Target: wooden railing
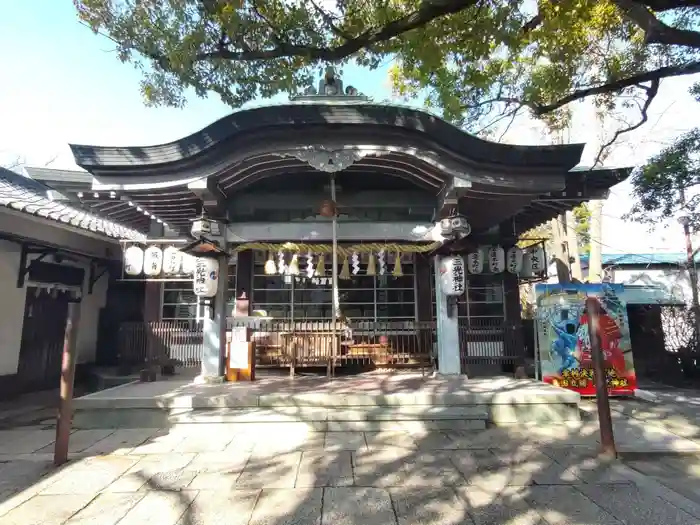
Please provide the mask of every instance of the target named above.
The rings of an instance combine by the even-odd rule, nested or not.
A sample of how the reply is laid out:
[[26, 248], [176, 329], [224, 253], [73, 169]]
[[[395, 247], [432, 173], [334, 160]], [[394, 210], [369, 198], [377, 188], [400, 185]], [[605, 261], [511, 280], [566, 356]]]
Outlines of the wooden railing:
[[[256, 366], [281, 367], [298, 367], [323, 366], [331, 361], [337, 366], [348, 364], [394, 367], [405, 366], [428, 366], [433, 360], [436, 339], [435, 323], [410, 321], [336, 323], [334, 327], [332, 321], [312, 321], [292, 322], [283, 320], [247, 321], [243, 322], [228, 319], [228, 330], [241, 326], [250, 329], [251, 340], [255, 342]], [[149, 361], [169, 361], [180, 367], [197, 366], [201, 363], [203, 336], [201, 324], [185, 321], [164, 321], [145, 323], [122, 323], [119, 333], [119, 359], [123, 366], [138, 367]]]

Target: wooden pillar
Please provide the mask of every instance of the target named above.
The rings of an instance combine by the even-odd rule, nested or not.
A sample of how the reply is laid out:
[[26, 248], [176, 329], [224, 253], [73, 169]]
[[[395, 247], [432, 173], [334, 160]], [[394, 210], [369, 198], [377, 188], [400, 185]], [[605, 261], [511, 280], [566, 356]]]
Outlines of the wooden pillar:
[[80, 299], [71, 299], [68, 305], [68, 311], [64, 336], [60, 385], [60, 397], [57, 418], [56, 436], [54, 450], [54, 464], [59, 467], [68, 461], [69, 442], [73, 413], [72, 407], [77, 357], [77, 340], [80, 320], [81, 306]]

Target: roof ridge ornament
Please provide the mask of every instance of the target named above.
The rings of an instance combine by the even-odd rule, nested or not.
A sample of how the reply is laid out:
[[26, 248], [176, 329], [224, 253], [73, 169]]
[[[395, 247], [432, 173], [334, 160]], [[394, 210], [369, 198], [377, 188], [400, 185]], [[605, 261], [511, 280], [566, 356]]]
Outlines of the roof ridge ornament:
[[318, 83], [318, 89], [311, 85], [307, 86], [303, 95], [290, 96], [290, 101], [317, 101], [321, 100], [330, 101], [342, 101], [353, 100], [361, 102], [369, 102], [369, 97], [362, 95], [354, 86], [349, 85], [343, 89], [343, 81], [336, 72], [334, 67], [330, 65], [325, 68], [324, 72]]
[[331, 150], [321, 146], [310, 146], [303, 149], [287, 152], [283, 155], [293, 157], [322, 172], [331, 173], [342, 171], [364, 158], [370, 152], [354, 149], [345, 149]]

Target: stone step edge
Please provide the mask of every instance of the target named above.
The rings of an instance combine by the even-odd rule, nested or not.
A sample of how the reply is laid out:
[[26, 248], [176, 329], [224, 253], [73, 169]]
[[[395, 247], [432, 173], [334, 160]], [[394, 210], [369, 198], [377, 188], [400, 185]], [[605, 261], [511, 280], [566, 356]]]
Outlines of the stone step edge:
[[257, 408], [266, 409], [296, 407], [300, 408], [337, 409], [391, 408], [406, 407], [476, 407], [509, 406], [517, 407], [524, 406], [546, 406], [555, 405], [578, 406], [577, 402], [555, 399], [541, 399], [536, 402], [525, 403], [491, 402], [487, 400], [481, 400], [477, 402], [464, 402], [464, 399], [452, 401], [446, 399], [433, 402], [427, 402], [407, 399], [403, 401], [399, 400], [368, 399], [367, 402], [356, 402], [340, 397], [336, 400], [332, 399], [323, 399], [315, 401], [301, 399], [259, 400], [255, 402], [227, 399], [213, 401], [207, 398], [188, 398], [169, 400], [165, 402], [156, 398], [114, 398], [110, 399], [90, 398], [78, 398], [73, 401], [73, 406], [75, 410], [98, 409], [205, 409], [246, 409]]
[[[294, 413], [276, 413], [265, 410], [235, 409], [177, 409], [168, 411], [167, 409], [154, 410], [144, 409], [136, 409], [159, 413], [172, 417], [225, 418], [235, 422], [298, 421], [417, 421], [434, 420], [448, 421], [479, 420], [485, 420], [489, 418], [489, 413], [485, 410], [451, 411], [446, 413], [435, 413], [431, 411], [423, 413], [403, 413], [395, 411], [385, 411], [374, 413], [368, 411], [326, 410], [301, 411]], [[98, 410], [106, 419], [109, 411]], [[79, 410], [86, 416], [91, 410]]]

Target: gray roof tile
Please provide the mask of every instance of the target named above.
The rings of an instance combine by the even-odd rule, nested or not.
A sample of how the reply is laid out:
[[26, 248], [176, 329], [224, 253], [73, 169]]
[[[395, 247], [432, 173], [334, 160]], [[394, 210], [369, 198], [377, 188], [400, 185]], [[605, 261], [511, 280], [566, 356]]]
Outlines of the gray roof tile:
[[36, 216], [73, 226], [84, 230], [101, 234], [112, 238], [138, 241], [145, 240], [145, 235], [137, 231], [113, 222], [96, 215], [72, 207], [57, 201], [50, 200], [46, 195], [48, 188], [37, 182], [7, 170], [0, 168], [0, 204], [12, 209]]

